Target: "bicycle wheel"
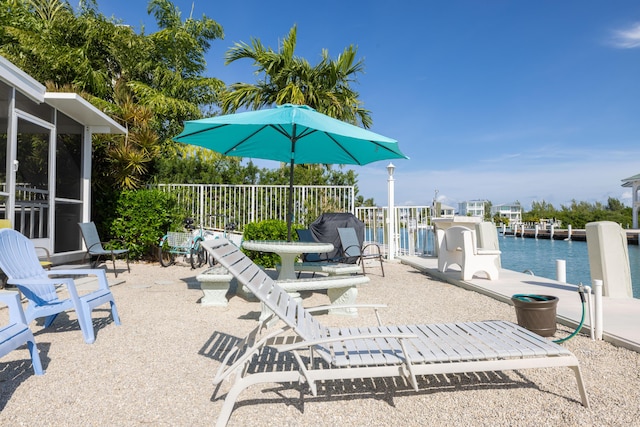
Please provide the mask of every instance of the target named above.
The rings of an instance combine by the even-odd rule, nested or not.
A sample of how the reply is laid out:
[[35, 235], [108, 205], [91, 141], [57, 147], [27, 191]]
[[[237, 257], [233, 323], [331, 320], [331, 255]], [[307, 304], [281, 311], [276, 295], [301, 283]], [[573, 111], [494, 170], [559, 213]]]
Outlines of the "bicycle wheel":
[[163, 267], [168, 267], [175, 263], [175, 254], [171, 252], [171, 248], [165, 238], [160, 243], [158, 251], [158, 256], [160, 263]]
[[205, 264], [207, 260], [207, 253], [204, 248], [200, 244], [201, 240], [198, 240], [194, 243], [194, 247], [191, 248], [190, 255], [190, 261], [192, 269], [198, 268]]

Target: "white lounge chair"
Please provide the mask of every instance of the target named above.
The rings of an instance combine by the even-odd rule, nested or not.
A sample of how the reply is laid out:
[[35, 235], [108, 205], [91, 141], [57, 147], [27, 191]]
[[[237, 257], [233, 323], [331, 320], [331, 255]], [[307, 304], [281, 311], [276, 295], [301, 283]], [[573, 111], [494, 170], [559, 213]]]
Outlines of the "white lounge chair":
[[[574, 371], [583, 405], [589, 405], [577, 358], [568, 350], [510, 322], [496, 321], [396, 326], [377, 326], [361, 328], [326, 328], [311, 315], [312, 310], [305, 309], [235, 246], [223, 239], [205, 241], [204, 247], [214, 258], [271, 309], [272, 313], [284, 323], [283, 327], [270, 329], [261, 337], [267, 319], [263, 319], [253, 331], [230, 350], [216, 373], [214, 384], [218, 384], [235, 373], [236, 378], [226, 396], [217, 421], [217, 426], [225, 426], [230, 418], [235, 402], [242, 390], [254, 384], [265, 383], [307, 383], [313, 396], [317, 394], [317, 382], [362, 378], [403, 377], [418, 391], [417, 376], [456, 373], [513, 370], [530, 368], [569, 367]], [[289, 356], [286, 364], [273, 355], [274, 349]], [[262, 369], [255, 368], [255, 363], [272, 363]]]
[[479, 248], [477, 247], [475, 231], [463, 226], [454, 226], [443, 230], [438, 228], [438, 271], [445, 272], [452, 265], [458, 265], [461, 269], [461, 274], [462, 280], [471, 280], [474, 275], [479, 272], [485, 272], [490, 280], [497, 280], [499, 276], [500, 256], [501, 250]]

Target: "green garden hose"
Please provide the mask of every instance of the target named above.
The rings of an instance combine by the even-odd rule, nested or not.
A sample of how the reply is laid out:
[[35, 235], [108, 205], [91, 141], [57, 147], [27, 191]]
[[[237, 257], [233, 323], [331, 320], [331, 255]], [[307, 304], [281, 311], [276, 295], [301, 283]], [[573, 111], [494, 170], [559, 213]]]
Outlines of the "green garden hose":
[[573, 333], [566, 337], [561, 339], [553, 340], [554, 343], [562, 343], [570, 339], [579, 333], [584, 323], [585, 317], [585, 304], [586, 302], [584, 292], [585, 292], [584, 287], [581, 282], [578, 289], [578, 290], [582, 303], [582, 313], [581, 320], [579, 324]]

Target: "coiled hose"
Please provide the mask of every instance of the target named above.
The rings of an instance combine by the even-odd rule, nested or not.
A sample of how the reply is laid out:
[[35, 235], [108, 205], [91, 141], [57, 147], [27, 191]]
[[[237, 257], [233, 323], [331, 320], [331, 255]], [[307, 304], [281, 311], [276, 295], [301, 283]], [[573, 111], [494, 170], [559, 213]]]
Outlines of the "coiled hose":
[[574, 337], [581, 329], [584, 323], [585, 317], [585, 309], [586, 301], [584, 293], [585, 291], [584, 287], [582, 283], [579, 284], [578, 290], [582, 303], [582, 313], [581, 320], [579, 324], [572, 334], [564, 338], [553, 340], [554, 343], [562, 343]]

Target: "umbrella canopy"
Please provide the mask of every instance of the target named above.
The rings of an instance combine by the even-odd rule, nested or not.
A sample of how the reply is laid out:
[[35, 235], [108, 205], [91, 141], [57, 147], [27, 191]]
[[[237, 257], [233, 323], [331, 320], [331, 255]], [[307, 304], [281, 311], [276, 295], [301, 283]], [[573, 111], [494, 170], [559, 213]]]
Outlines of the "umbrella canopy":
[[182, 133], [175, 137], [175, 141], [207, 148], [226, 155], [274, 160], [290, 164], [290, 183], [288, 206], [288, 238], [291, 239], [293, 170], [295, 164], [349, 164], [362, 165], [381, 160], [401, 158], [407, 158], [399, 149], [397, 141], [327, 116], [307, 106], [286, 104], [274, 108], [226, 115], [185, 122], [185, 127]]

